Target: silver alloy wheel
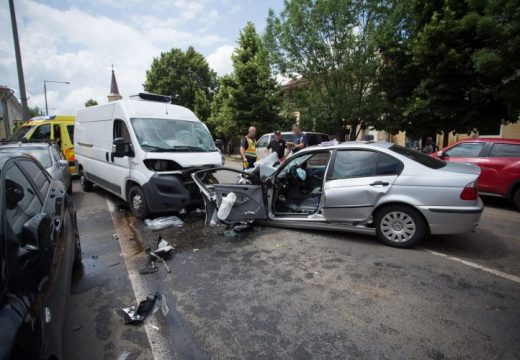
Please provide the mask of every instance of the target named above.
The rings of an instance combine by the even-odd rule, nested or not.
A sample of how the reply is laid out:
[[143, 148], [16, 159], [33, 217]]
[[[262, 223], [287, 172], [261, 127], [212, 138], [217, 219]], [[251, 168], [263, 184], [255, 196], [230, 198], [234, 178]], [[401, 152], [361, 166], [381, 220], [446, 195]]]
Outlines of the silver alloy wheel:
[[403, 212], [399, 211], [395, 211], [387, 213], [381, 220], [380, 225], [381, 231], [386, 238], [391, 241], [400, 243], [405, 242], [411, 240], [414, 236], [416, 232], [416, 224], [413, 218], [407, 214]]
[[132, 202], [134, 209], [139, 210], [137, 211], [141, 210], [143, 202], [143, 200], [140, 194], [137, 194], [133, 197]]

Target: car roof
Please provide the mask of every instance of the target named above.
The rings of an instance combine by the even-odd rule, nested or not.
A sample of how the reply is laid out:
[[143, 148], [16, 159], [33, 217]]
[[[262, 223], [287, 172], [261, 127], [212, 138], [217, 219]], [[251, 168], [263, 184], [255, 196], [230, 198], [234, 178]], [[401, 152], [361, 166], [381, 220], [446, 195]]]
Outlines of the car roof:
[[381, 141], [374, 142], [370, 141], [349, 141], [337, 144], [324, 146], [325, 145], [320, 144], [304, 148], [297, 153], [301, 153], [309, 151], [313, 151], [323, 149], [331, 150], [338, 149], [360, 148], [373, 149], [388, 149], [395, 144], [391, 142]]
[[520, 139], [500, 138], [482, 137], [478, 137], [480, 138], [470, 138], [462, 140], [456, 143], [471, 142], [486, 142], [499, 143], [503, 143], [520, 144]]
[[34, 117], [24, 123], [22, 126], [29, 126], [38, 125], [43, 123], [64, 122], [69, 122], [74, 123], [75, 119], [75, 115], [46, 115], [44, 116], [40, 116]]
[[4, 143], [0, 142], [0, 149], [3, 148], [29, 148], [36, 149], [40, 148], [45, 149], [43, 148], [48, 148], [51, 146], [55, 146], [52, 144], [43, 142], [23, 142], [17, 141], [15, 142], [6, 142]]
[[4, 164], [9, 160], [13, 158], [21, 158], [30, 159], [34, 161], [36, 161], [34, 158], [26, 154], [21, 153], [17, 153], [3, 152], [5, 153], [0, 152], [0, 170], [1, 170]]

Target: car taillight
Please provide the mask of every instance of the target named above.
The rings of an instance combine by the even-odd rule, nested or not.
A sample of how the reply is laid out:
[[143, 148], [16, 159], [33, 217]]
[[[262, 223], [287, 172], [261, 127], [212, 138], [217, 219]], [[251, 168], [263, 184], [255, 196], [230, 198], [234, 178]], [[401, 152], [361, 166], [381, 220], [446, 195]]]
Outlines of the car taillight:
[[476, 180], [475, 182], [468, 183], [462, 191], [460, 195], [460, 199], [463, 200], [476, 200], [478, 196], [478, 188]]

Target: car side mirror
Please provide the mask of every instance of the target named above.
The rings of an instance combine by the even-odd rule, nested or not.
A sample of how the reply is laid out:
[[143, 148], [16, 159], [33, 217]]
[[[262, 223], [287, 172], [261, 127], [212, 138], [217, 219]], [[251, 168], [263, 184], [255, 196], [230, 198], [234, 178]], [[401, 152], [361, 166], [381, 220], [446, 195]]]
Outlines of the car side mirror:
[[114, 157], [119, 157], [130, 156], [131, 152], [129, 143], [124, 140], [126, 139], [120, 138], [115, 138], [113, 141], [112, 149], [112, 153]]
[[437, 157], [442, 158], [444, 156], [443, 151], [439, 151], [436, 153]]
[[34, 252], [47, 251], [52, 245], [52, 234], [54, 225], [50, 216], [45, 213], [39, 213], [34, 216], [24, 223], [22, 231], [22, 238], [24, 243], [21, 245], [28, 251]]
[[68, 167], [68, 161], [66, 160], [59, 160], [58, 163], [59, 166], [62, 167]]

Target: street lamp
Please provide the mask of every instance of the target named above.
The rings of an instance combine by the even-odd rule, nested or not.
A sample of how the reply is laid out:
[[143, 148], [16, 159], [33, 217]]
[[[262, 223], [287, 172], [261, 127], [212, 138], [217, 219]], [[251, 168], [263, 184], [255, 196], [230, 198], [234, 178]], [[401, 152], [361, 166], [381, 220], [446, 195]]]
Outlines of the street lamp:
[[54, 83], [65, 84], [70, 85], [70, 82], [55, 81], [49, 80], [44, 80], [44, 87], [45, 105], [46, 115], [48, 115], [48, 105], [47, 98], [46, 87], [46, 83]]

